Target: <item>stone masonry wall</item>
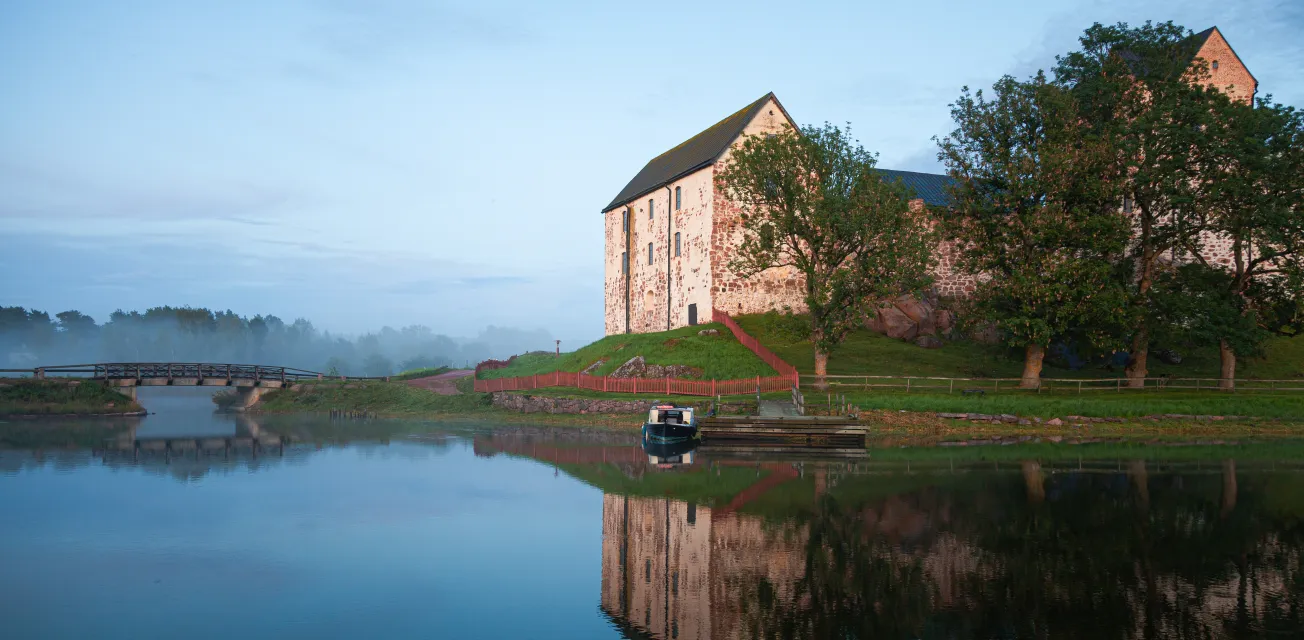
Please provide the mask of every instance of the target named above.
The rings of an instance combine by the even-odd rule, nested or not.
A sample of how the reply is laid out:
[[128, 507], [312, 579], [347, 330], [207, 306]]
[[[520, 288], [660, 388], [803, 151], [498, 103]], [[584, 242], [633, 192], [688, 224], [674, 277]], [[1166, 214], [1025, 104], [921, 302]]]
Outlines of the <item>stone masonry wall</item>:
[[[739, 277], [729, 266], [742, 240], [740, 213], [738, 207], [717, 189], [713, 189], [713, 211], [710, 264], [711, 274], [711, 294], [716, 308], [731, 314], [745, 314], [758, 313], [790, 307], [795, 312], [805, 312], [803, 277], [791, 267], [771, 269], [750, 278]], [[760, 135], [781, 131], [785, 126], [794, 126], [775, 102], [769, 101], [744, 129], [743, 136]], [[727, 164], [730, 152], [726, 151], [715, 165], [717, 171]]]
[[[670, 184], [620, 207], [605, 212], [604, 291], [605, 329], [607, 335], [625, 333], [625, 278], [621, 270], [625, 241], [622, 218], [627, 208], [631, 217], [629, 295], [629, 331], [633, 333], [667, 331], [667, 297], [670, 304], [670, 329], [688, 325], [688, 305], [697, 304], [698, 322], [710, 322], [710, 297], [709, 238], [712, 203], [710, 195], [712, 170], [708, 167]], [[674, 188], [680, 188], [680, 209], [675, 210]], [[677, 232], [680, 238], [680, 254], [675, 256], [674, 237]], [[667, 296], [667, 260], [669, 260], [670, 291]], [[652, 259], [649, 265], [648, 244], [652, 244]]]
[[[1224, 91], [1230, 96], [1247, 102], [1252, 100], [1257, 87], [1257, 83], [1246, 67], [1242, 64], [1220, 32], [1216, 30], [1210, 36], [1197, 54], [1209, 71], [1210, 77], [1208, 84]], [[1218, 69], [1211, 68], [1214, 62], [1218, 63]]]

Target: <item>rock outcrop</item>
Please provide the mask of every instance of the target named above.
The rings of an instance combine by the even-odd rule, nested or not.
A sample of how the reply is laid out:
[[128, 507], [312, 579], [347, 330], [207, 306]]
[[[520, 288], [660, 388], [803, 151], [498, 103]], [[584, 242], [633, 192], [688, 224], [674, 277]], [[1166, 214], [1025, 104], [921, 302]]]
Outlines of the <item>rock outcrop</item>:
[[610, 377], [619, 378], [695, 378], [701, 376], [701, 369], [684, 365], [648, 365], [643, 356], [636, 356], [623, 364], [612, 373]]

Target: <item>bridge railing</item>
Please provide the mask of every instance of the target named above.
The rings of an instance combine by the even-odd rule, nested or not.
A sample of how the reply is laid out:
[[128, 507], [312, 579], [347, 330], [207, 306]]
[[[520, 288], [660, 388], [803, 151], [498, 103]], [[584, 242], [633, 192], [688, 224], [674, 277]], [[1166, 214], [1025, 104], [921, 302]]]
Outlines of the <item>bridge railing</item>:
[[[313, 371], [289, 367], [246, 364], [167, 362], [118, 362], [45, 366], [28, 369], [0, 369], [0, 374], [19, 374], [36, 378], [53, 377], [86, 377], [103, 380], [141, 379], [224, 379], [228, 381], [292, 381], [341, 377], [328, 375]], [[348, 379], [361, 380], [387, 379], [374, 377], [349, 376]]]

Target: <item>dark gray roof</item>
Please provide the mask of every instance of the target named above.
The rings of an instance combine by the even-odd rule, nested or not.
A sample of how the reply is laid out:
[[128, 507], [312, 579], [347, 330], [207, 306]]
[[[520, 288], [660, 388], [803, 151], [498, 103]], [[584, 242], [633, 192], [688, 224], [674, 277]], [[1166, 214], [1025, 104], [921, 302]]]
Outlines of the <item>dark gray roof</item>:
[[[1203, 31], [1193, 34], [1179, 42], [1178, 60], [1181, 64], [1173, 68], [1173, 73], [1182, 74], [1190, 67], [1209, 38], [1215, 31], [1219, 31], [1215, 25]], [[1121, 50], [1117, 53], [1125, 60], [1133, 73], [1143, 75], [1146, 70], [1141, 64], [1141, 57], [1131, 50]], [[1228, 48], [1250, 75], [1255, 84], [1256, 91], [1258, 82], [1231, 45], [1227, 42]]]
[[652, 159], [619, 193], [603, 210], [607, 211], [636, 199], [666, 184], [715, 162], [744, 129], [768, 100], [773, 99], [779, 104], [773, 93], [771, 92], [679, 145]]
[[955, 183], [952, 178], [945, 175], [906, 171], [878, 169], [886, 178], [892, 180], [899, 179], [921, 199], [929, 206], [948, 206], [951, 201], [946, 188]]

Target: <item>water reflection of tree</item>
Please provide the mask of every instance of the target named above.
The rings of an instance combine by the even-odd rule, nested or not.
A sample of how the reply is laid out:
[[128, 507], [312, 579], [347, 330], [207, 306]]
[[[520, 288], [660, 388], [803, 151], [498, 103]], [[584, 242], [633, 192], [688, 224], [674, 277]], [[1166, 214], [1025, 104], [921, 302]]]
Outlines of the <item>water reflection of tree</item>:
[[919, 637], [927, 618], [934, 589], [925, 576], [921, 560], [902, 553], [891, 543], [876, 535], [866, 535], [863, 512], [845, 509], [832, 497], [824, 496], [819, 502], [815, 517], [810, 520], [806, 545], [806, 572], [796, 583], [792, 600], [785, 603], [773, 597], [774, 587], [765, 583], [758, 584], [752, 594], [742, 594], [745, 600], [755, 602], [752, 611], [744, 607], [748, 636], [762, 638], [818, 637], [829, 638]]
[[[1082, 473], [1047, 475], [1038, 467], [1024, 466], [1021, 476], [991, 476], [978, 483], [955, 483], [942, 489], [939, 501], [915, 500], [915, 504], [947, 510], [947, 518], [929, 517], [935, 529], [944, 519], [946, 532], [963, 542], [960, 552], [937, 545], [916, 550], [879, 532], [863, 506], [825, 495], [808, 521], [805, 571], [786, 600], [774, 597], [782, 588], [766, 583], [744, 585], [740, 594], [748, 637], [907, 637], [1162, 638], [1250, 637], [1268, 633], [1297, 633], [1301, 624], [1301, 528], [1299, 511], [1273, 510], [1265, 502], [1276, 484], [1268, 475], [1237, 478], [1234, 463], [1195, 475], [1155, 474], [1141, 462], [1113, 474]], [[945, 605], [938, 576], [948, 570], [959, 573], [958, 596]]]

